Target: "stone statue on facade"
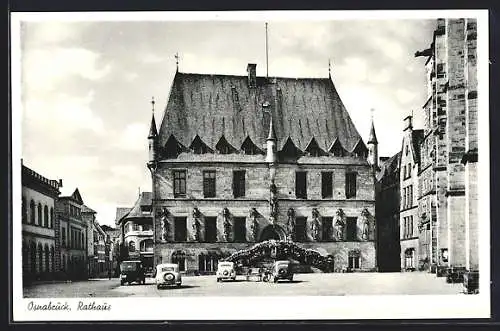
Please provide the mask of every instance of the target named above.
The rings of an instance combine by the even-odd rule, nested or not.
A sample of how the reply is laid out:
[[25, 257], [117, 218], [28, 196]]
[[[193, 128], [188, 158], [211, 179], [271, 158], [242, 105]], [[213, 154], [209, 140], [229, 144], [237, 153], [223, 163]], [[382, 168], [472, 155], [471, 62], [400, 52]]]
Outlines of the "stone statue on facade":
[[342, 209], [338, 209], [336, 213], [333, 235], [333, 239], [337, 241], [343, 241], [344, 239], [344, 232], [345, 226], [344, 217], [345, 215]]
[[270, 214], [273, 225], [276, 220], [278, 215], [278, 203], [277, 192], [277, 188], [273, 180], [270, 185]]
[[370, 235], [369, 212], [366, 208], [362, 211], [361, 215], [362, 215], [361, 234], [361, 239], [364, 240], [369, 240]]
[[320, 230], [319, 217], [319, 213], [317, 209], [315, 207], [312, 211], [312, 217], [313, 219], [311, 225], [311, 232], [313, 239], [317, 241], [320, 240]]
[[201, 233], [200, 228], [201, 228], [201, 224], [199, 220], [201, 213], [198, 208], [195, 207], [193, 210], [192, 215], [194, 220], [193, 225], [193, 234], [195, 241], [200, 241], [201, 237]]
[[223, 215], [224, 223], [223, 221], [224, 231], [224, 237], [227, 242], [231, 241], [230, 240], [231, 231], [232, 227], [229, 218], [229, 212], [228, 208], [224, 208], [223, 211]]
[[294, 241], [295, 239], [295, 212], [293, 208], [289, 208], [287, 212], [287, 236], [289, 240]]
[[257, 220], [258, 214], [257, 210], [255, 208], [251, 208], [250, 212], [251, 224], [251, 226], [250, 224], [252, 234], [254, 241], [257, 241], [257, 237], [259, 232], [259, 224]]
[[167, 208], [163, 208], [160, 213], [160, 225], [161, 223], [160, 239], [163, 241], [168, 241], [169, 231], [169, 227], [170, 227], [168, 219], [168, 210]]

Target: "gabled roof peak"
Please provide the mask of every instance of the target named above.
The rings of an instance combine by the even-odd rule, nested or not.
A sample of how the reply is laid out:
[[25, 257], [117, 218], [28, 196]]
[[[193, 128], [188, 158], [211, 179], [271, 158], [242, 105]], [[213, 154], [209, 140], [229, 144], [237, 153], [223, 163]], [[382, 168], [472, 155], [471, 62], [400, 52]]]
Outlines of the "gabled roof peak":
[[372, 120], [370, 132], [369, 137], [367, 143], [370, 144], [378, 144], [377, 138], [375, 133], [374, 122], [373, 120]]

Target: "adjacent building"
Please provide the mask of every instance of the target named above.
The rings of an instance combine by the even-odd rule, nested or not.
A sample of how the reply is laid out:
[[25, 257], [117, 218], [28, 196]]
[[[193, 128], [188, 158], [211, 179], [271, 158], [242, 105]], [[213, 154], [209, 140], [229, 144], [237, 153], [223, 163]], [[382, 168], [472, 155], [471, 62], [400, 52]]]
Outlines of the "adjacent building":
[[57, 265], [55, 261], [56, 247], [56, 231], [54, 211], [55, 202], [60, 194], [59, 188], [63, 185], [61, 180], [51, 180], [39, 174], [22, 164], [22, 257], [23, 277], [25, 282], [43, 279], [52, 279], [56, 278], [57, 270]]
[[118, 220], [118, 224], [121, 230], [123, 248], [125, 252], [125, 259], [141, 260], [144, 266], [149, 272], [153, 272], [153, 252], [154, 248], [153, 235], [152, 198], [152, 192], [142, 192], [133, 207]]
[[62, 196], [55, 202], [55, 226], [60, 232], [56, 239], [56, 260], [63, 278], [70, 279], [86, 279], [88, 276], [88, 244], [87, 240], [88, 226], [85, 216], [82, 219], [82, 210], [84, 203], [77, 187], [74, 192], [69, 196]]
[[400, 166], [401, 152], [399, 152], [391, 157], [380, 158], [380, 168], [376, 176], [376, 204], [377, 226], [377, 253], [378, 271], [383, 272], [399, 272], [401, 267], [400, 221], [400, 184]]
[[114, 228], [106, 225], [102, 225], [101, 228], [106, 234], [106, 255], [109, 262], [108, 268], [111, 272], [112, 277], [117, 277], [118, 263], [119, 254], [117, 254], [119, 251], [121, 235], [121, 232], [119, 228]]
[[430, 48], [414, 54], [426, 58], [428, 89], [428, 99], [423, 107], [424, 115], [424, 124], [423, 137], [420, 143], [420, 152], [421, 163], [418, 175], [418, 219], [420, 258], [428, 257], [430, 269], [440, 274], [458, 274], [471, 271], [478, 271], [478, 231], [477, 208], [477, 157], [478, 153], [477, 136], [477, 56], [476, 49], [477, 23], [475, 19], [438, 19]]
[[[213, 273], [219, 259], [259, 242], [272, 239], [288, 241], [331, 257], [336, 271], [347, 270], [376, 270], [375, 176], [374, 171], [378, 157], [376, 141], [363, 142], [337, 92], [331, 78], [269, 78], [256, 76], [256, 64], [248, 64], [246, 77], [212, 74], [195, 74], [176, 72], [163, 118], [158, 132], [153, 114], [149, 136], [150, 159], [148, 164], [152, 177], [152, 208], [150, 216], [154, 221], [154, 263], [177, 262], [182, 272]], [[129, 241], [125, 238], [126, 245], [140, 245], [135, 240]]]

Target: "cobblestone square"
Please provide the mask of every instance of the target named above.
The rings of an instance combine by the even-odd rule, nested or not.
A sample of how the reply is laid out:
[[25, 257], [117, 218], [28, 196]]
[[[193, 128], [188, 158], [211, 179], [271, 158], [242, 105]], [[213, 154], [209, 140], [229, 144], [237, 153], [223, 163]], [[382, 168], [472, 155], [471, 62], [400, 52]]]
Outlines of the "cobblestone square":
[[104, 279], [65, 283], [40, 284], [24, 287], [24, 296], [29, 298], [72, 297], [90, 298], [95, 297], [160, 297], [221, 296], [317, 296], [372, 295], [456, 295], [462, 293], [462, 284], [447, 284], [445, 278], [438, 278], [432, 274], [420, 272], [411, 272], [407, 273], [366, 273], [296, 274], [293, 282], [281, 281], [277, 283], [268, 282], [246, 281], [245, 276], [238, 276], [235, 282], [217, 283], [215, 276], [183, 276], [181, 288], [169, 288], [158, 290], [152, 278], [147, 279], [146, 285], [129, 285], [121, 286], [118, 279]]

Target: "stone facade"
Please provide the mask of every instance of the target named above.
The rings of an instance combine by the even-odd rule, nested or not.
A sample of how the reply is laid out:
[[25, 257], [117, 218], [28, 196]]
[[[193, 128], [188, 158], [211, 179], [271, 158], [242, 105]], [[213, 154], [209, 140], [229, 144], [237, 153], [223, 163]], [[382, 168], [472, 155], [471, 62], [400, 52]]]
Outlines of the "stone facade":
[[[351, 122], [336, 92], [330, 79], [315, 79], [291, 80], [283, 78], [268, 79], [259, 77], [247, 84], [246, 77], [235, 76], [183, 74], [177, 72], [159, 134], [153, 117], [149, 136], [150, 160], [148, 167], [152, 173], [154, 232], [154, 263], [177, 262], [183, 272], [202, 273], [213, 273], [219, 259], [264, 240], [288, 240], [334, 258], [335, 270], [376, 270], [375, 180], [372, 165], [367, 162], [368, 151]], [[302, 107], [306, 110], [297, 113], [291, 112]], [[199, 111], [192, 115], [190, 105]], [[242, 131], [234, 130], [243, 123]]]
[[419, 239], [422, 244], [430, 248], [430, 270], [435, 271], [440, 275], [445, 271], [453, 273], [462, 270], [477, 271], [478, 266], [477, 239], [477, 175], [476, 171], [477, 153], [477, 87], [476, 40], [477, 28], [475, 19], [438, 19], [431, 47], [423, 52], [417, 52], [416, 56], [426, 56], [429, 98], [424, 107], [424, 138], [421, 143], [421, 169], [419, 175], [419, 223], [423, 225], [430, 220], [430, 225], [425, 228], [429, 233], [424, 230]]
[[400, 176], [399, 165], [401, 156], [401, 152], [398, 153], [392, 157], [381, 160], [380, 170], [378, 171], [376, 179], [376, 197], [377, 233], [377, 247], [376, 247], [378, 267], [378, 271], [385, 272], [401, 271], [400, 221], [400, 200], [401, 196], [400, 187]]
[[59, 271], [62, 277], [68, 279], [88, 279], [88, 252], [87, 231], [88, 225], [85, 219], [83, 219], [81, 211], [84, 204], [78, 189], [76, 189], [71, 196], [65, 196], [61, 197], [56, 201], [55, 210], [57, 223], [55, 224], [59, 227], [60, 235], [56, 239], [60, 248], [59, 255], [60, 263], [60, 267]]
[[59, 187], [62, 185], [60, 181], [50, 180], [40, 175], [22, 164], [22, 255], [23, 277], [25, 282], [41, 279], [55, 279], [57, 275], [56, 250], [56, 224], [54, 214], [54, 208], [55, 202], [59, 194]]

